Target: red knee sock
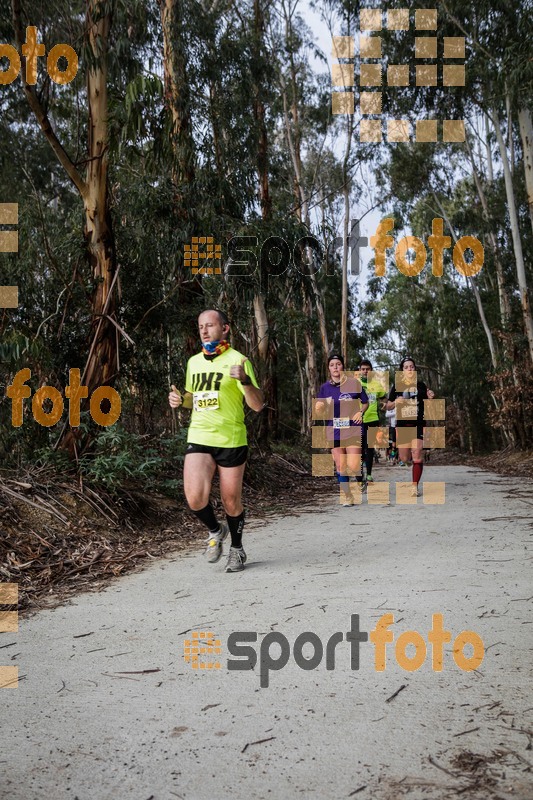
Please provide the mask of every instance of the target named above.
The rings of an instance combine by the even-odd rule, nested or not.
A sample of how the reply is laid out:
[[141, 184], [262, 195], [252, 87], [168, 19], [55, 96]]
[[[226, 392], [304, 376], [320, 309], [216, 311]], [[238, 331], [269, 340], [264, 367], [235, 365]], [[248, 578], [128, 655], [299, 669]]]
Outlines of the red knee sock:
[[412, 469], [412, 478], [414, 483], [418, 484], [421, 478], [423, 470], [423, 463], [413, 462]]

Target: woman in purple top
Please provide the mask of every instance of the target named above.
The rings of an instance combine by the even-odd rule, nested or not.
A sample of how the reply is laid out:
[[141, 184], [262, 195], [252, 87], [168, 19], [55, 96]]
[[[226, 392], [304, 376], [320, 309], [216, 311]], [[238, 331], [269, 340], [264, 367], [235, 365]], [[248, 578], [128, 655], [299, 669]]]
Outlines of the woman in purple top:
[[[320, 387], [315, 407], [318, 414], [326, 413], [327, 421], [326, 436], [335, 464], [339, 483], [345, 498], [343, 505], [353, 505], [354, 503], [350, 490], [347, 468], [352, 474], [357, 475], [361, 468], [362, 420], [364, 413], [368, 407], [368, 398], [359, 381], [344, 374], [344, 361], [341, 355], [334, 353], [328, 357], [328, 368], [331, 378]], [[360, 474], [357, 480], [361, 481]]]

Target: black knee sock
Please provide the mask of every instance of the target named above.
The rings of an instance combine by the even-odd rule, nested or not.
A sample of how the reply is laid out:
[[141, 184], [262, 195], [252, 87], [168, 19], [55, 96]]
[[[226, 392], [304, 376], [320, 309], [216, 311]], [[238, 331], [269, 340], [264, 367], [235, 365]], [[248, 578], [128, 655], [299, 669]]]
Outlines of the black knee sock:
[[215, 515], [212, 505], [208, 503], [209, 504], [202, 509], [198, 510], [193, 510], [193, 512], [198, 519], [208, 528], [210, 532], [217, 532], [220, 527]]
[[239, 516], [231, 516], [226, 513], [226, 517], [231, 537], [231, 546], [235, 548], [242, 548], [242, 537], [245, 518], [244, 509]]
[[365, 465], [366, 463], [367, 476], [371, 476], [374, 460], [374, 456], [375, 448], [367, 448], [365, 456]]

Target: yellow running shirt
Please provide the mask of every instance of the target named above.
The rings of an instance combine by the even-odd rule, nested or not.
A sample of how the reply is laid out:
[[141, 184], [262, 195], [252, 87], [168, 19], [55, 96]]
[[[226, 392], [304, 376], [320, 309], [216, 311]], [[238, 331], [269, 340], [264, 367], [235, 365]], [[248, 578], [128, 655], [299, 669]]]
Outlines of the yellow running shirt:
[[[230, 366], [241, 364], [245, 356], [231, 347], [213, 360], [206, 359], [202, 352], [190, 358], [187, 365], [185, 389], [193, 395], [193, 407], [188, 434], [187, 442], [209, 446], [231, 448], [245, 446], [247, 442], [243, 403], [245, 388], [239, 380], [229, 376]], [[250, 377], [254, 386], [259, 389], [251, 363], [247, 361], [243, 366], [246, 374]]]
[[382, 398], [387, 396], [387, 392], [385, 392], [382, 385], [377, 379], [373, 377], [368, 382], [368, 378], [361, 377], [360, 379], [362, 386], [368, 397], [369, 406], [364, 415], [362, 420], [366, 423], [379, 421], [378, 403], [378, 399]]

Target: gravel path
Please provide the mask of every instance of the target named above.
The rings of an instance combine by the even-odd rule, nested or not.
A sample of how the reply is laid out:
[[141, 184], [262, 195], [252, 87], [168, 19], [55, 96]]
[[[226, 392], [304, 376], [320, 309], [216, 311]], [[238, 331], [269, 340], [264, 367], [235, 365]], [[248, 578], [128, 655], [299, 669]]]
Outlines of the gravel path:
[[[196, 550], [157, 561], [141, 572], [120, 578], [101, 592], [80, 595], [68, 604], [21, 620], [19, 631], [0, 636], [0, 663], [19, 665], [19, 689], [2, 689], [0, 796], [10, 800], [187, 800], [269, 798], [347, 798], [389, 800], [396, 798], [533, 798], [532, 598], [532, 483], [469, 468], [427, 466], [423, 478], [447, 483], [445, 505], [405, 505], [340, 507], [334, 498], [319, 501], [315, 511], [247, 528], [245, 544], [250, 559], [243, 574], [225, 574], [223, 560], [213, 567]], [[464, 630], [474, 631], [484, 642], [485, 658], [476, 671], [465, 671], [456, 666], [451, 644], [445, 644], [442, 672], [432, 670], [432, 649], [427, 640], [433, 614], [442, 614], [453, 641]], [[353, 615], [359, 615], [360, 629], [369, 633], [384, 614], [394, 614], [394, 642], [386, 645], [386, 670], [379, 672], [374, 667], [375, 646], [369, 641], [361, 642], [359, 670], [352, 669], [352, 646], [346, 639]], [[212, 631], [221, 642], [220, 668], [193, 669], [184, 659], [184, 644], [195, 631]], [[425, 661], [417, 671], [406, 671], [396, 662], [396, 641], [407, 630], [419, 631], [428, 646]], [[228, 636], [244, 630], [258, 635], [250, 646], [258, 657], [255, 670], [228, 670]], [[294, 642], [304, 631], [316, 634], [297, 657], [310, 659], [323, 643], [324, 656], [314, 670], [301, 669], [294, 659]], [[261, 651], [275, 662], [281, 655], [280, 645], [264, 637], [274, 632], [284, 635], [289, 651], [285, 667], [268, 671]], [[335, 631], [345, 634], [336, 646], [334, 669], [326, 670], [326, 644]], [[406, 480], [408, 473], [400, 468], [378, 468], [376, 479]], [[199, 661], [215, 663], [217, 655], [203, 655]]]

